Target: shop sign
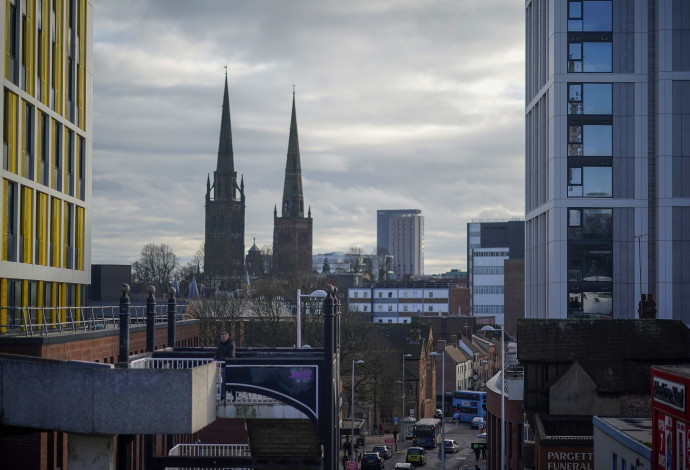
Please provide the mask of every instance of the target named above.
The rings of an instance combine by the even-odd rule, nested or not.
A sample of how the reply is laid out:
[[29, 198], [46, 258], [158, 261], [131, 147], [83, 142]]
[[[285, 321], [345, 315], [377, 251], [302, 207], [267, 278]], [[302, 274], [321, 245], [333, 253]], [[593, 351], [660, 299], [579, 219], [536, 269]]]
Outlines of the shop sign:
[[577, 452], [555, 451], [549, 451], [547, 454], [547, 470], [594, 470], [594, 456], [593, 452]]
[[653, 397], [655, 401], [684, 412], [685, 410], [685, 398], [686, 394], [685, 389], [685, 385], [680, 384], [654, 376], [653, 381]]

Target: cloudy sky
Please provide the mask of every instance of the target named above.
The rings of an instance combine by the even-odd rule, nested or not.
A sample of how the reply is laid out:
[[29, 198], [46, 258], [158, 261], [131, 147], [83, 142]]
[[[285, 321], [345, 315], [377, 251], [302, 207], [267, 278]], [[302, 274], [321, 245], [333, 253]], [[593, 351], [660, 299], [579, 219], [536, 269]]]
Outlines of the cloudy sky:
[[94, 7], [94, 90], [92, 263], [132, 263], [145, 243], [168, 243], [186, 263], [203, 242], [205, 181], [216, 165], [225, 69], [227, 65], [236, 172], [244, 177], [246, 189], [246, 247], [272, 245], [273, 209], [281, 201], [289, 128], [293, 84], [295, 88], [305, 204], [310, 205], [314, 221], [313, 254], [361, 247], [367, 254], [376, 248], [376, 209], [421, 209], [425, 219], [425, 274], [441, 273], [453, 268], [466, 269], [466, 224], [474, 219], [501, 219], [524, 216], [524, 2], [512, 0], [258, 0], [254, 1], [96, 0]]

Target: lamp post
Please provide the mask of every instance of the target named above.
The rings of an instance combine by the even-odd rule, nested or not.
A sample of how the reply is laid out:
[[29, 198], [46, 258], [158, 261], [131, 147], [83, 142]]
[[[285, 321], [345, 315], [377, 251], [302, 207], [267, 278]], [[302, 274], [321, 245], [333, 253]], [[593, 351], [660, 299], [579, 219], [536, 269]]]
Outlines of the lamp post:
[[309, 294], [301, 294], [301, 289], [297, 289], [297, 301], [296, 312], [297, 334], [297, 347], [300, 348], [302, 347], [301, 316], [301, 297], [310, 298], [325, 298], [328, 294], [323, 290], [316, 290]]
[[352, 363], [352, 374], [351, 387], [352, 391], [350, 409], [351, 413], [351, 425], [350, 448], [351, 453], [350, 456], [351, 460], [355, 460], [354, 457], [354, 376], [355, 364], [363, 364], [364, 362], [363, 360], [359, 360], [355, 361], [353, 358]]
[[405, 406], [405, 384], [404, 380], [405, 374], [405, 369], [404, 364], [406, 358], [410, 358], [413, 356], [410, 354], [402, 354], [402, 405], [400, 425], [400, 439], [404, 440], [404, 428]]
[[434, 352], [429, 353], [429, 356], [442, 356], [442, 441], [439, 449], [440, 455], [441, 453], [442, 470], [445, 470], [445, 409], [445, 349], [442, 353]]
[[501, 465], [500, 469], [505, 470], [505, 402], [504, 393], [505, 389], [504, 358], [504, 333], [503, 328], [499, 329], [493, 327], [489, 325], [487, 325], [481, 328], [482, 331], [489, 331], [493, 332], [500, 331], [501, 337], [501, 385], [500, 383], [501, 391]]

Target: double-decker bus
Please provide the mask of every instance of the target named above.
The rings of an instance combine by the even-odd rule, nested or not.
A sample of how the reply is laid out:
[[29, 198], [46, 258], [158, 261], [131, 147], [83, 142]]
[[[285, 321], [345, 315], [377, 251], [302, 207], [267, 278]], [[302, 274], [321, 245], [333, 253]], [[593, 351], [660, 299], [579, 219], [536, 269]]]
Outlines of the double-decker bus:
[[458, 390], [453, 393], [452, 405], [454, 410], [457, 415], [457, 419], [461, 422], [472, 422], [473, 418], [478, 417], [486, 418], [486, 412], [485, 408], [486, 402], [486, 392], [466, 390]]
[[413, 446], [419, 446], [429, 448], [436, 448], [441, 442], [441, 431], [442, 423], [440, 419], [436, 418], [423, 418], [416, 422], [413, 429]]

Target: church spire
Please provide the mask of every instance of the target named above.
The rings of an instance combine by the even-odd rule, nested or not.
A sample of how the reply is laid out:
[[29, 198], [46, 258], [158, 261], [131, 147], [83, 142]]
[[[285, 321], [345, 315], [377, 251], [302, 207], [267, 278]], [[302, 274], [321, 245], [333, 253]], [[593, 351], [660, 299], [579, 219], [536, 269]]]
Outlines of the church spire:
[[234, 173], [234, 167], [230, 113], [228, 86], [227, 75], [227, 69], [226, 72], [224, 92], [222, 107], [222, 113], [217, 164], [217, 172], [222, 173]]
[[304, 217], [301, 170], [299, 144], [296, 117], [295, 97], [294, 84], [293, 86], [293, 95], [292, 110], [286, 166], [282, 208], [282, 217]]

